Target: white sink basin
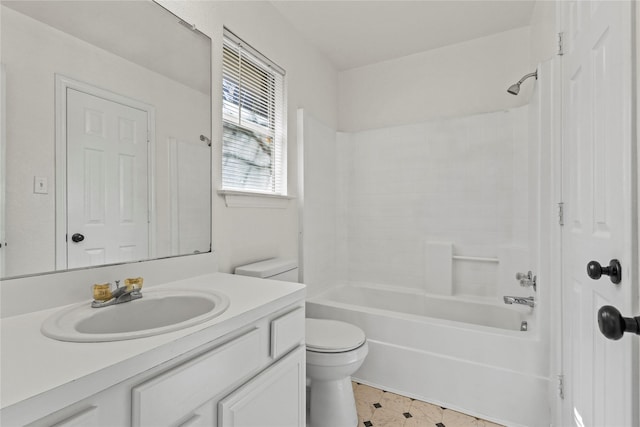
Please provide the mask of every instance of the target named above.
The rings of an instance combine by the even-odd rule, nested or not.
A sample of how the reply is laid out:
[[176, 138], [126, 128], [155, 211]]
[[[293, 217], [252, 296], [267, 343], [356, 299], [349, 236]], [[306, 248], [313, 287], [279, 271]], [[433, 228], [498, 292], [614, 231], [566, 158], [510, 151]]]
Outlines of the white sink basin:
[[155, 335], [177, 330], [195, 325], [210, 320], [223, 313], [229, 307], [229, 300], [226, 295], [212, 291], [190, 290], [153, 289], [143, 291], [143, 297], [132, 301], [100, 308], [92, 308], [90, 301], [68, 307], [54, 314], [44, 321], [41, 328], [42, 333], [48, 337], [63, 341], [82, 342], [93, 342], [125, 340]]

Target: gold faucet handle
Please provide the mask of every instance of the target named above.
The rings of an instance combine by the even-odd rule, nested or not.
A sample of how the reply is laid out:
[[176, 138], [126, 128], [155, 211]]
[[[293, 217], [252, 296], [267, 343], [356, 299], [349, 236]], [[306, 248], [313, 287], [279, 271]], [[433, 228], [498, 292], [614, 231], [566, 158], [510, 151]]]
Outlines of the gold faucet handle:
[[125, 285], [128, 292], [132, 291], [135, 289], [142, 289], [144, 280], [141, 276], [136, 278], [126, 278], [124, 282]]
[[107, 301], [112, 298], [111, 285], [110, 283], [106, 283], [102, 284], [93, 284], [93, 297], [95, 301]]

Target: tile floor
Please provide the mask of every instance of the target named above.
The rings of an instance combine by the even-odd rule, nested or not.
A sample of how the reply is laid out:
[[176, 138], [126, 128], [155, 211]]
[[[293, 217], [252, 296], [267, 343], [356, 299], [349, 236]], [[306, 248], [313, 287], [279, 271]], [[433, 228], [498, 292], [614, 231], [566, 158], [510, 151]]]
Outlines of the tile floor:
[[503, 427], [497, 424], [424, 402], [381, 390], [370, 386], [353, 382], [354, 392], [359, 422], [357, 427]]

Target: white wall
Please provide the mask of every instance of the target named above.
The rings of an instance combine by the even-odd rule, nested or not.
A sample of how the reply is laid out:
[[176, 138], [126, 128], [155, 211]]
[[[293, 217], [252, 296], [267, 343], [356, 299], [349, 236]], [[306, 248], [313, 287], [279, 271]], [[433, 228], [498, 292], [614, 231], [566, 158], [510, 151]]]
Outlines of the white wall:
[[535, 1], [533, 13], [530, 23], [530, 43], [529, 48], [531, 69], [538, 67], [541, 63], [545, 62], [553, 58], [557, 54], [558, 44], [555, 15], [556, 1], [552, 0], [547, 0], [543, 1]]
[[[237, 35], [286, 70], [288, 110], [287, 118], [288, 130], [288, 191], [294, 195], [297, 188], [297, 108], [301, 107], [318, 120], [333, 128], [337, 127], [337, 116], [338, 80], [337, 73], [327, 59], [301, 37], [268, 2], [258, 1], [226, 2], [188, 2], [160, 1], [165, 5], [213, 38], [214, 48], [213, 80], [214, 154], [214, 190], [219, 189], [221, 180], [219, 167], [221, 155], [221, 129], [214, 129], [221, 116], [221, 59], [223, 26], [227, 27]], [[217, 250], [220, 272], [231, 272], [236, 266], [265, 258], [277, 256], [293, 258], [298, 257], [298, 211], [296, 200], [290, 200], [285, 209], [253, 208], [227, 208], [222, 197], [214, 194], [213, 203], [213, 247]]]
[[524, 27], [486, 37], [401, 58], [341, 72], [339, 78], [339, 131], [356, 131], [423, 122], [434, 118], [462, 116], [506, 109], [527, 104], [532, 82], [523, 85], [520, 95], [514, 96], [507, 93], [507, 88], [533, 69], [530, 64], [530, 27]]

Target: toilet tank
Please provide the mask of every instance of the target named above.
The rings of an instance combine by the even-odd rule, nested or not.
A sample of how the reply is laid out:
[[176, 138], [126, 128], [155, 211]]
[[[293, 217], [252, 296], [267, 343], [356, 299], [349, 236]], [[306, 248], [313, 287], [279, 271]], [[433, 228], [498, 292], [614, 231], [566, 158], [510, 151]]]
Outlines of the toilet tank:
[[296, 259], [273, 258], [237, 267], [234, 270], [235, 274], [261, 278], [294, 282], [298, 282], [298, 265]]

